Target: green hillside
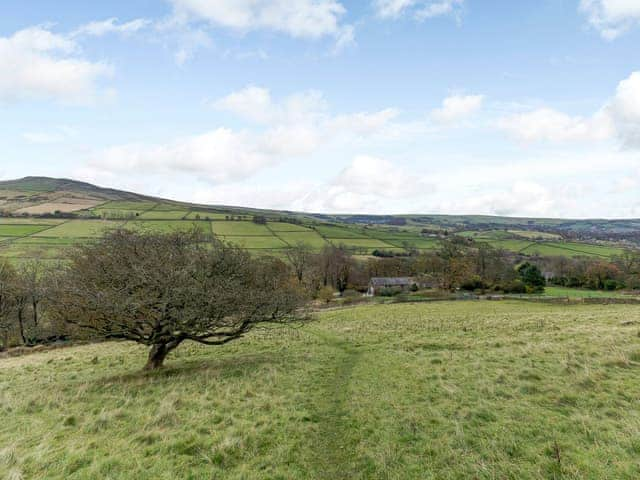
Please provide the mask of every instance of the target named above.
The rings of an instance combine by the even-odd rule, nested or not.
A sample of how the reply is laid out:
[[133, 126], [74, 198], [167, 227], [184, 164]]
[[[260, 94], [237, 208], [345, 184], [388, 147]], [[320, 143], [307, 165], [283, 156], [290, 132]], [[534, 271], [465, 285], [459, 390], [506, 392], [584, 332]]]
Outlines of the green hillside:
[[0, 255], [17, 260], [32, 258], [62, 259], [67, 249], [78, 242], [92, 241], [109, 229], [122, 227], [136, 230], [162, 232], [198, 228], [205, 234], [238, 244], [259, 254], [278, 254], [292, 245], [304, 243], [318, 250], [327, 245], [344, 246], [357, 255], [368, 255], [377, 250], [398, 253], [414, 250], [431, 250], [438, 247], [438, 239], [451, 234], [466, 236], [471, 244], [484, 243], [522, 255], [564, 256], [568, 257], [583, 256], [609, 258], [623, 252], [623, 244], [595, 239], [587, 241], [565, 240], [565, 235], [574, 236], [575, 232], [603, 229], [613, 235], [622, 228], [640, 230], [640, 221], [570, 220], [528, 219], [503, 217], [422, 215], [404, 216], [331, 215], [253, 209], [238, 207], [197, 205], [150, 197], [69, 180], [40, 177], [28, 177], [24, 179], [0, 182]]

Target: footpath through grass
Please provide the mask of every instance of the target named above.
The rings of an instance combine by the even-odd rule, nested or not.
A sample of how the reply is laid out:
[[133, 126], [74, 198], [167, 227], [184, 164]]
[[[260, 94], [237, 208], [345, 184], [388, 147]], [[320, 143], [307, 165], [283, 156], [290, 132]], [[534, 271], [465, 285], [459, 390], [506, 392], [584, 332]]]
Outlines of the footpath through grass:
[[49, 479], [459, 479], [640, 478], [640, 309], [632, 305], [586, 305], [562, 306], [512, 301], [498, 301], [373, 305], [321, 313], [316, 321], [298, 328], [274, 328], [257, 331], [244, 340], [218, 349], [186, 344], [169, 357], [166, 371], [150, 374], [140, 372], [146, 351], [134, 345], [117, 343], [85, 346], [0, 360], [0, 478]]

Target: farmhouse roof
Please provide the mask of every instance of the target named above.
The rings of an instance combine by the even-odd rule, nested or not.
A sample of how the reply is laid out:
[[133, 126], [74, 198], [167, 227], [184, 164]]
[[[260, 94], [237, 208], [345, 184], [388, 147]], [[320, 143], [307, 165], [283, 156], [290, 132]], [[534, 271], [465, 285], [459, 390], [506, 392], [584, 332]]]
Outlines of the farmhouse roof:
[[369, 283], [373, 286], [405, 286], [414, 283], [413, 279], [409, 277], [372, 277]]

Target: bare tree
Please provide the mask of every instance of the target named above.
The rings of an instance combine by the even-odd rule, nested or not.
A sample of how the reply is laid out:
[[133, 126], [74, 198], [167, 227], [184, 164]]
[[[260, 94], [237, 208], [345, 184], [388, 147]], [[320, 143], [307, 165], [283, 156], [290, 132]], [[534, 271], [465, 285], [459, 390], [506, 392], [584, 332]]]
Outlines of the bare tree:
[[178, 232], [166, 235], [119, 230], [112, 232], [96, 243], [79, 247], [71, 257], [69, 264], [52, 290], [50, 312], [52, 317], [63, 320], [94, 336], [133, 341], [150, 347], [146, 369], [156, 369], [162, 366], [167, 354], [187, 340], [209, 345], [221, 345], [242, 337], [256, 325], [265, 322], [284, 322], [292, 319], [301, 302], [296, 283], [286, 265], [278, 259], [255, 260], [245, 250], [217, 241], [204, 244], [199, 234]]
[[15, 270], [7, 260], [0, 260], [0, 332], [2, 335], [2, 346], [0, 350], [6, 350], [9, 345], [9, 335], [14, 323], [14, 312], [15, 304], [14, 291], [16, 275]]
[[40, 314], [41, 304], [46, 294], [46, 280], [51, 272], [40, 260], [36, 259], [24, 263], [19, 270], [22, 286], [30, 304], [31, 310], [31, 319], [35, 328], [38, 328]]
[[323, 278], [323, 282], [325, 286], [329, 285], [335, 287], [341, 294], [347, 289], [354, 265], [353, 259], [346, 249], [342, 245], [338, 247], [334, 246], [325, 246], [318, 257], [319, 268]]
[[285, 250], [285, 256], [292, 266], [297, 279], [301, 285], [312, 268], [315, 255], [310, 245], [303, 242], [299, 242]]

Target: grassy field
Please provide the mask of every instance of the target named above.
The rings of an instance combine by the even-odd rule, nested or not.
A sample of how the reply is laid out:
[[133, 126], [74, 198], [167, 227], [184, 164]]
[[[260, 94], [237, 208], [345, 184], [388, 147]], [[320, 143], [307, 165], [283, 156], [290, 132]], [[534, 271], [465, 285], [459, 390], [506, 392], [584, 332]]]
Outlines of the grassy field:
[[[257, 254], [281, 254], [283, 249], [304, 242], [317, 251], [328, 245], [347, 247], [353, 254], [364, 258], [379, 249], [401, 253], [410, 248], [427, 251], [439, 248], [439, 238], [422, 235], [421, 231], [426, 224], [418, 224], [416, 219], [411, 219], [405, 226], [396, 226], [360, 223], [328, 223], [293, 213], [293, 224], [280, 221], [284, 216], [270, 215], [267, 225], [254, 223], [252, 219], [256, 212], [228, 207], [210, 208], [165, 200], [154, 200], [147, 197], [131, 198], [131, 194], [120, 194], [121, 200], [114, 200], [112, 192], [85, 185], [81, 188], [102, 199], [97, 206], [78, 211], [78, 219], [0, 218], [0, 255], [18, 262], [32, 258], [60, 259], [64, 257], [67, 246], [78, 241], [90, 241], [101, 236], [105, 231], [122, 226], [140, 231], [167, 232], [190, 229], [196, 226], [206, 233], [230, 240], [251, 250]], [[563, 256], [568, 257], [584, 256], [606, 259], [621, 253], [622, 249], [613, 246], [557, 241], [558, 236], [532, 230], [514, 229], [508, 230], [499, 228], [474, 230], [469, 229], [456, 233], [474, 239], [477, 245], [484, 242], [496, 247], [527, 255]], [[67, 185], [67, 182], [48, 179], [32, 180], [26, 179], [25, 184], [26, 194], [37, 187], [43, 191]], [[97, 220], [96, 215], [104, 220]]]
[[545, 286], [545, 295], [553, 297], [582, 298], [629, 298], [630, 295], [615, 291], [602, 291], [581, 289], [550, 286]]
[[185, 345], [172, 354], [165, 371], [148, 375], [140, 371], [146, 350], [134, 345], [115, 343], [77, 347], [0, 360], [0, 478], [51, 479], [213, 479], [634, 479], [640, 477], [639, 341], [640, 311], [634, 306], [559, 306], [511, 301], [507, 302], [450, 302], [368, 306], [320, 313], [313, 322], [294, 328], [274, 327], [255, 331], [243, 340], [219, 348]]

